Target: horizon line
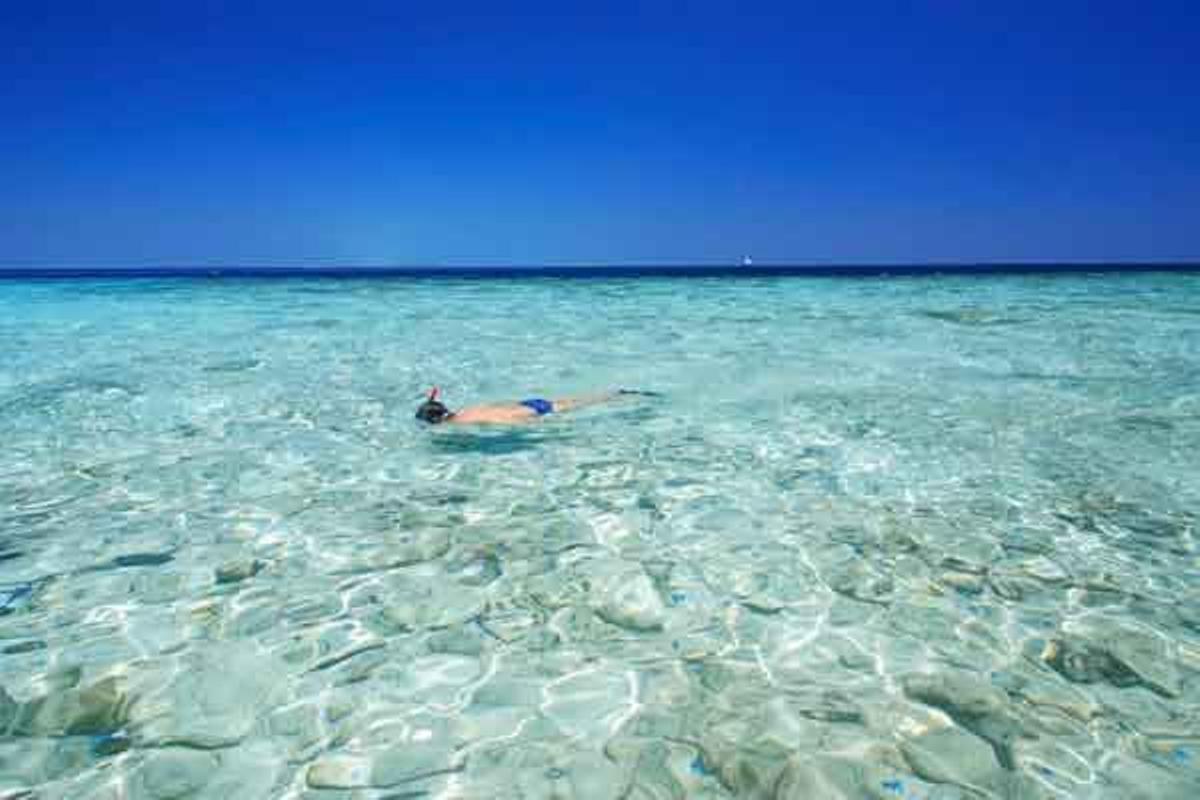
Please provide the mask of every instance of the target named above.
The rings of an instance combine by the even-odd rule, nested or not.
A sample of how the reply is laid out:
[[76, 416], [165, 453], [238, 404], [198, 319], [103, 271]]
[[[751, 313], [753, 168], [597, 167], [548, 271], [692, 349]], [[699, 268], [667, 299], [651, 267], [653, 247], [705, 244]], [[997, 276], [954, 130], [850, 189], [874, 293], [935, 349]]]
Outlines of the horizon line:
[[72, 266], [0, 267], [0, 279], [179, 278], [237, 278], [326, 277], [330, 278], [381, 277], [410, 278], [472, 278], [495, 279], [528, 277], [579, 278], [630, 277], [860, 277], [1092, 273], [1200, 272], [1200, 260], [1100, 261], [1023, 261], [792, 263], [733, 264], [705, 263], [590, 263], [474, 265], [300, 266], [291, 265], [131, 266]]

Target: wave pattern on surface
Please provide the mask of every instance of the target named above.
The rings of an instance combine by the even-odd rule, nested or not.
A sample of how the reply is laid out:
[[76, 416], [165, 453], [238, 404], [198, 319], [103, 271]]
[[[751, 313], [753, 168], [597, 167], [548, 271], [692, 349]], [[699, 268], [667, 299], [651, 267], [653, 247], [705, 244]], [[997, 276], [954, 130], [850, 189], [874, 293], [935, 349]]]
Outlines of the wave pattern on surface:
[[[0, 354], [0, 792], [64, 798], [706, 797], [819, 798], [1195, 798], [1200, 792], [1200, 345], [1200, 280], [1187, 274], [840, 282], [815, 280], [522, 282], [7, 283], [0, 286], [0, 341], [20, 343]], [[424, 389], [436, 383], [456, 403], [635, 386], [666, 392], [667, 400], [597, 409], [512, 431], [421, 430], [411, 416]]]

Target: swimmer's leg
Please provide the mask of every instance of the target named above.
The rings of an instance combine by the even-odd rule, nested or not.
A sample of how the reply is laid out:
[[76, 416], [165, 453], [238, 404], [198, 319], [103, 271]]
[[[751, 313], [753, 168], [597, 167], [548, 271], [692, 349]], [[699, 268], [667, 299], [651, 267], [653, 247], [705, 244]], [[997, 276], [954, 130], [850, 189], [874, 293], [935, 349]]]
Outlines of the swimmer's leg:
[[552, 400], [555, 412], [562, 412], [622, 400], [634, 399], [638, 397], [662, 397], [659, 393], [649, 391], [622, 389], [614, 391], [570, 397], [558, 398]]
[[618, 394], [614, 392], [607, 392], [594, 394], [557, 398], [552, 399], [554, 412], [565, 412], [610, 402], [618, 398]]

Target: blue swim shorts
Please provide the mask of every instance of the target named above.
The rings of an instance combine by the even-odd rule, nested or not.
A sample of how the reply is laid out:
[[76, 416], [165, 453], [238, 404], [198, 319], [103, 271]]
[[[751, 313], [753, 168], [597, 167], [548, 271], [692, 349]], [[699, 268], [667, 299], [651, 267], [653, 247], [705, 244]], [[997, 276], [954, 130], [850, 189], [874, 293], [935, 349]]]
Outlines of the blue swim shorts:
[[539, 416], [550, 414], [555, 410], [551, 401], [541, 398], [529, 398], [521, 401], [519, 404], [528, 408], [535, 412]]

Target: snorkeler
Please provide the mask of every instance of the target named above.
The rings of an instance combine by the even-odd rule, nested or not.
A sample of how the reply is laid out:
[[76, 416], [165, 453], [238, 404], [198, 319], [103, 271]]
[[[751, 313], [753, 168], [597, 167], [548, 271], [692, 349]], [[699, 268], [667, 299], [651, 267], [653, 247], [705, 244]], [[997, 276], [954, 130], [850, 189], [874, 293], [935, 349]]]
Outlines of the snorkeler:
[[554, 399], [532, 398], [512, 403], [471, 406], [453, 412], [438, 399], [439, 389], [435, 387], [429, 392], [428, 399], [417, 408], [415, 418], [431, 424], [521, 424], [530, 422], [547, 415], [569, 411], [634, 396], [659, 396], [653, 392], [625, 389], [604, 393]]

